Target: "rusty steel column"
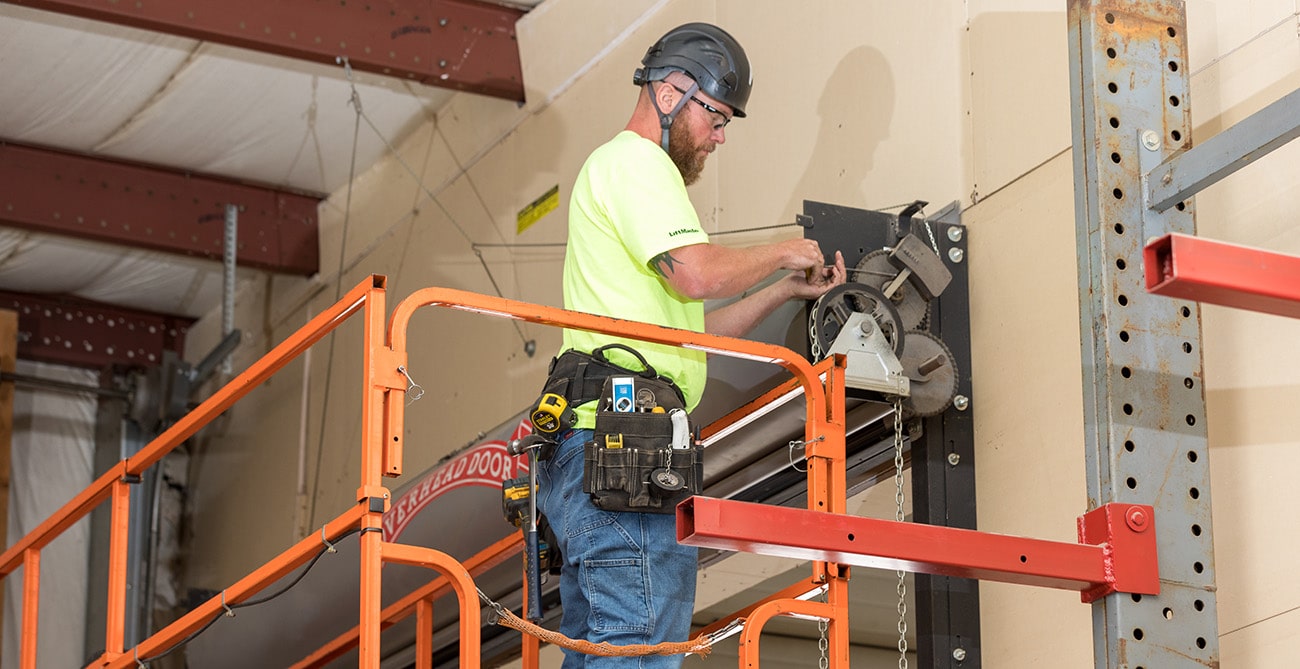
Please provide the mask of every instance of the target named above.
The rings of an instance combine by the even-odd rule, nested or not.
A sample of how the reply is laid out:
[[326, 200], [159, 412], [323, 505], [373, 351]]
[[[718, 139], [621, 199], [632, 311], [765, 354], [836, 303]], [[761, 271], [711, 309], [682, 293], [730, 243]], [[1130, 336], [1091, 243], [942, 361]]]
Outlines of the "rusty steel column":
[[1195, 223], [1190, 203], [1180, 203], [1159, 214], [1144, 204], [1142, 177], [1167, 156], [1190, 145], [1189, 82], [1184, 4], [1179, 0], [1070, 0], [1068, 10], [1079, 290], [1081, 325], [1085, 445], [1090, 509], [1112, 502], [1153, 506], [1161, 592], [1157, 595], [1112, 594], [1093, 603], [1095, 666], [1112, 669], [1218, 666], [1218, 640], [1199, 308], [1195, 302], [1151, 296], [1145, 291], [1142, 265], [1144, 241], [1173, 232], [1195, 234]]

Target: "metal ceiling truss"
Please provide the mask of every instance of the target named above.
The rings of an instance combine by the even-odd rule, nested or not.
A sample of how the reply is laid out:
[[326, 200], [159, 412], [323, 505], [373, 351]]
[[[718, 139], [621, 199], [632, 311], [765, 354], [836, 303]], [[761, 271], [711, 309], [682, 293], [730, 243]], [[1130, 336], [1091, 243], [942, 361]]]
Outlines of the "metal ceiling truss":
[[1111, 594], [1093, 603], [1095, 666], [1110, 668], [1201, 667], [1218, 665], [1218, 643], [1208, 458], [1198, 304], [1148, 295], [1143, 286], [1143, 240], [1172, 233], [1195, 234], [1192, 206], [1179, 201], [1161, 214], [1145, 206], [1142, 175], [1190, 144], [1189, 81], [1184, 4], [1179, 0], [1070, 0], [1068, 11], [1082, 353], [1085, 441], [1089, 504], [1093, 508], [1113, 503], [1152, 505], [1159, 560], [1159, 595]]
[[156, 366], [162, 362], [165, 352], [171, 351], [183, 356], [185, 337], [193, 319], [119, 307], [70, 297], [46, 296], [0, 291], [0, 309], [14, 310], [18, 315], [18, 358], [97, 369], [113, 366], [131, 368]]
[[4, 0], [10, 3], [333, 65], [338, 57], [346, 57], [356, 69], [415, 80], [427, 85], [482, 94], [522, 102], [524, 94], [515, 25], [524, 10], [476, 0], [375, 0], [348, 2], [344, 0], [248, 0], [144, 2], [119, 2], [115, 0]]
[[237, 256], [239, 265], [290, 274], [310, 275], [319, 271], [318, 197], [183, 172], [0, 141], [0, 224], [42, 232], [218, 260], [222, 260], [227, 205], [238, 206], [240, 233]]

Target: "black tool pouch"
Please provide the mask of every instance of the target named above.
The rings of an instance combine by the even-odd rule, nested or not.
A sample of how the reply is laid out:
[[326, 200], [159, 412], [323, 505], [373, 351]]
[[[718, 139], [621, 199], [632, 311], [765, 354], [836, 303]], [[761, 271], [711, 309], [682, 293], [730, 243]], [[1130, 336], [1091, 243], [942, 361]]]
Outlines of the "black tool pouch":
[[[610, 511], [629, 511], [672, 514], [677, 504], [701, 491], [703, 478], [703, 449], [693, 439], [689, 425], [685, 427], [684, 448], [672, 448], [674, 427], [670, 411], [685, 408], [666, 401], [665, 412], [641, 411], [618, 412], [611, 410], [611, 395], [608, 384], [597, 413], [593, 440], [585, 445], [583, 487], [596, 507]], [[668, 387], [656, 388], [657, 381], [637, 378], [638, 394], [648, 390], [654, 397], [671, 396]]]

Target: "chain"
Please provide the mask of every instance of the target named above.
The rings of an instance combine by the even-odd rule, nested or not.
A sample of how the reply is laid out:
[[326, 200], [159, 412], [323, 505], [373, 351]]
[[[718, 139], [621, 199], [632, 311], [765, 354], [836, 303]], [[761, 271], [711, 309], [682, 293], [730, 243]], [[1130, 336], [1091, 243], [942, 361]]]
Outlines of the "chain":
[[828, 623], [827, 619], [819, 619], [818, 628], [820, 633], [819, 646], [820, 656], [818, 665], [820, 669], [828, 669], [829, 665]]
[[[902, 399], [900, 395], [894, 399], [894, 454], [896, 494], [896, 521], [900, 522], [904, 521], [903, 460], [903, 436]], [[897, 609], [899, 616], [897, 627], [899, 634], [898, 648], [900, 653], [898, 669], [908, 669], [907, 651], [906, 596], [905, 572], [899, 569], [897, 589], [898, 599]]]

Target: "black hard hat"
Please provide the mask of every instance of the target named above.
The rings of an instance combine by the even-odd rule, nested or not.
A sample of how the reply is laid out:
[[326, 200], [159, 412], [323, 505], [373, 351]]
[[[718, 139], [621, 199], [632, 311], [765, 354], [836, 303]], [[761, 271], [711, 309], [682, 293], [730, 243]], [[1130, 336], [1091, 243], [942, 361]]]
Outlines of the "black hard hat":
[[746, 117], [744, 109], [752, 88], [752, 78], [749, 62], [743, 48], [730, 34], [718, 27], [707, 23], [688, 23], [671, 30], [649, 48], [642, 60], [643, 67], [635, 70], [633, 83], [640, 86], [652, 81], [662, 80], [671, 71], [681, 71], [693, 78], [705, 94], [731, 107], [736, 117]]

